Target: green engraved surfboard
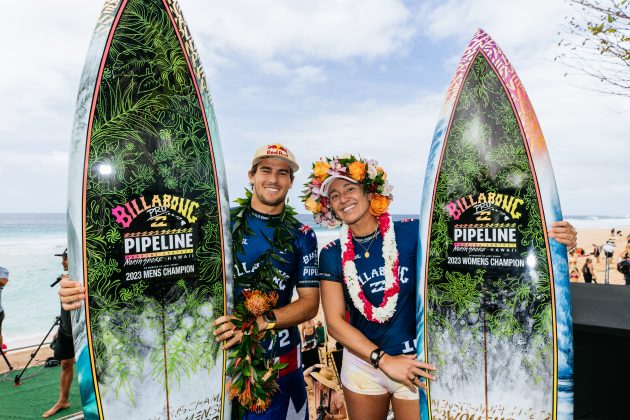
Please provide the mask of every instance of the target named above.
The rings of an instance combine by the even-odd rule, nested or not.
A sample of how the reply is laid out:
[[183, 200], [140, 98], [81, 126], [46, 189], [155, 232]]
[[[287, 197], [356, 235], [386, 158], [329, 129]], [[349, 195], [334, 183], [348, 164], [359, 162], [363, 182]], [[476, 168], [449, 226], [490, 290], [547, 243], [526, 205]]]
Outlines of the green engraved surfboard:
[[422, 419], [568, 419], [573, 417], [572, 322], [566, 247], [547, 236], [551, 222], [563, 219], [550, 160], [540, 126], [522, 83], [506, 57], [488, 34], [479, 29], [468, 46], [453, 77], [433, 139], [425, 178], [420, 227], [418, 264], [419, 292], [417, 304], [418, 351], [420, 358], [437, 364], [439, 380], [420, 392]]
[[86, 419], [216, 419], [229, 418], [230, 408], [225, 392], [225, 356], [212, 337], [212, 320], [228, 311], [226, 296], [231, 296], [231, 259], [226, 184], [215, 116], [201, 65], [178, 5], [172, 0], [119, 0], [106, 2], [92, 40], [80, 84], [71, 149], [68, 211], [70, 276], [86, 285], [88, 305], [72, 314], [79, 381]]

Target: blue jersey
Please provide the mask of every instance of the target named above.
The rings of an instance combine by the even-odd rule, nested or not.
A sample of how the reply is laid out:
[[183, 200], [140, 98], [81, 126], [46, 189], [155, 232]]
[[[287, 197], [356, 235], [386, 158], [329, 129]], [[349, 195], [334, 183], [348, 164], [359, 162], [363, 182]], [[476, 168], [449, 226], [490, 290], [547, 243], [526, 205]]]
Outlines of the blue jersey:
[[[317, 243], [315, 234], [309, 226], [296, 223], [294, 227], [294, 237], [292, 241], [293, 253], [279, 253], [286, 262], [272, 261], [273, 265], [283, 274], [283, 278], [274, 278], [279, 296], [277, 307], [283, 307], [291, 302], [295, 288], [312, 287], [319, 287], [318, 273]], [[235, 277], [250, 273], [258, 268], [253, 263], [271, 247], [263, 235], [273, 238], [273, 229], [268, 226], [268, 221], [274, 217], [257, 212], [252, 209], [246, 216], [248, 225], [253, 232], [252, 236], [244, 235], [243, 240], [244, 253], [237, 253], [235, 261]], [[295, 348], [300, 342], [300, 336], [297, 326], [276, 331], [275, 345], [269, 340], [262, 343], [270, 356], [280, 356]], [[234, 292], [235, 300], [243, 299], [243, 288], [236, 285]]]
[[[343, 283], [345, 302], [350, 314], [350, 324], [357, 328], [370, 340], [390, 355], [415, 354], [416, 326], [416, 256], [419, 224], [417, 220], [407, 220], [393, 223], [399, 255], [399, 268], [400, 290], [394, 315], [385, 323], [372, 322], [365, 318], [352, 302], [343, 278], [340, 241], [337, 240], [325, 246], [320, 255], [320, 279]], [[369, 258], [365, 258], [362, 248], [354, 239], [355, 253], [355, 262], [364, 294], [373, 305], [380, 306], [383, 300], [385, 284], [385, 276], [384, 259], [382, 253], [383, 240], [380, 233], [370, 246]]]

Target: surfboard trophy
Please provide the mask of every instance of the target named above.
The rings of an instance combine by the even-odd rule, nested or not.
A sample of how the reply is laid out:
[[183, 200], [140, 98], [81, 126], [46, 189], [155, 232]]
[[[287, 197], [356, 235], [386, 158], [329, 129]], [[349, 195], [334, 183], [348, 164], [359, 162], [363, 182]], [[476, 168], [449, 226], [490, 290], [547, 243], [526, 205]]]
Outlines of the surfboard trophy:
[[226, 356], [212, 337], [212, 321], [231, 310], [231, 261], [227, 189], [216, 120], [201, 64], [178, 4], [173, 0], [107, 0], [95, 29], [80, 82], [71, 146], [68, 210], [70, 277], [85, 284], [88, 303], [71, 315], [79, 383], [85, 419], [147, 419], [230, 418], [231, 406], [225, 392]]
[[420, 224], [418, 268], [418, 354], [421, 359], [438, 365], [439, 379], [420, 392], [422, 419], [452, 418], [573, 419], [573, 361], [571, 306], [566, 247], [547, 237], [551, 222], [562, 220], [562, 215], [551, 164], [542, 132], [523, 85], [505, 56], [494, 41], [482, 30], [478, 30], [466, 49], [450, 84], [432, 142], [425, 178]]

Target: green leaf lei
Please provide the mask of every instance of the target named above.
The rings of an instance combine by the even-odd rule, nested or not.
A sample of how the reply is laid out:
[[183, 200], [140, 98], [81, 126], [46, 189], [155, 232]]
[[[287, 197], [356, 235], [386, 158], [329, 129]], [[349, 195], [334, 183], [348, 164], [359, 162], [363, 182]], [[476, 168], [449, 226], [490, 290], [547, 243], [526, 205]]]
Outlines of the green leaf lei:
[[[287, 364], [274, 362], [273, 358], [267, 358], [261, 342], [269, 336], [275, 336], [275, 330], [260, 331], [256, 322], [258, 316], [275, 307], [278, 297], [276, 291], [278, 287], [273, 278], [283, 278], [283, 274], [273, 264], [273, 260], [282, 263], [287, 262], [280, 254], [293, 251], [292, 241], [295, 237], [294, 226], [298, 222], [295, 217], [296, 211], [286, 204], [283, 210], [278, 216], [271, 216], [267, 222], [273, 231], [273, 237], [261, 235], [270, 245], [269, 249], [256, 259], [253, 265], [259, 267], [249, 273], [234, 276], [236, 284], [244, 288], [243, 296], [236, 297], [233, 324], [243, 332], [242, 340], [229, 355], [229, 364], [226, 373], [232, 378], [228, 385], [230, 398], [237, 399], [241, 407], [251, 411], [260, 412], [266, 410], [271, 402], [273, 395], [278, 389], [276, 380], [278, 373]], [[245, 235], [251, 237], [256, 235], [248, 225], [247, 217], [251, 212], [252, 191], [245, 189], [245, 198], [236, 199], [237, 206], [231, 210], [233, 246], [233, 253], [236, 264], [240, 264], [238, 253], [244, 253], [243, 240]]]

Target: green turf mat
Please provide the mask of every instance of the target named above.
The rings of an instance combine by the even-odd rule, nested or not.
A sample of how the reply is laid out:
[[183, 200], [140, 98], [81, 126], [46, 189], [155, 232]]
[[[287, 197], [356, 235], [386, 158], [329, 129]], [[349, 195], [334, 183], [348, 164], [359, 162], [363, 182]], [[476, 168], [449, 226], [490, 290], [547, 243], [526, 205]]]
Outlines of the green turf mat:
[[[22, 385], [15, 387], [14, 380], [19, 371], [0, 375], [0, 419], [4, 420], [15, 419], [34, 419], [41, 418], [42, 414], [56, 403], [59, 397], [59, 386], [61, 370], [60, 366], [45, 368], [41, 366], [28, 368], [22, 377]], [[62, 410], [50, 418], [55, 419], [81, 411], [81, 403], [77, 378], [75, 373], [70, 394], [70, 408]]]

